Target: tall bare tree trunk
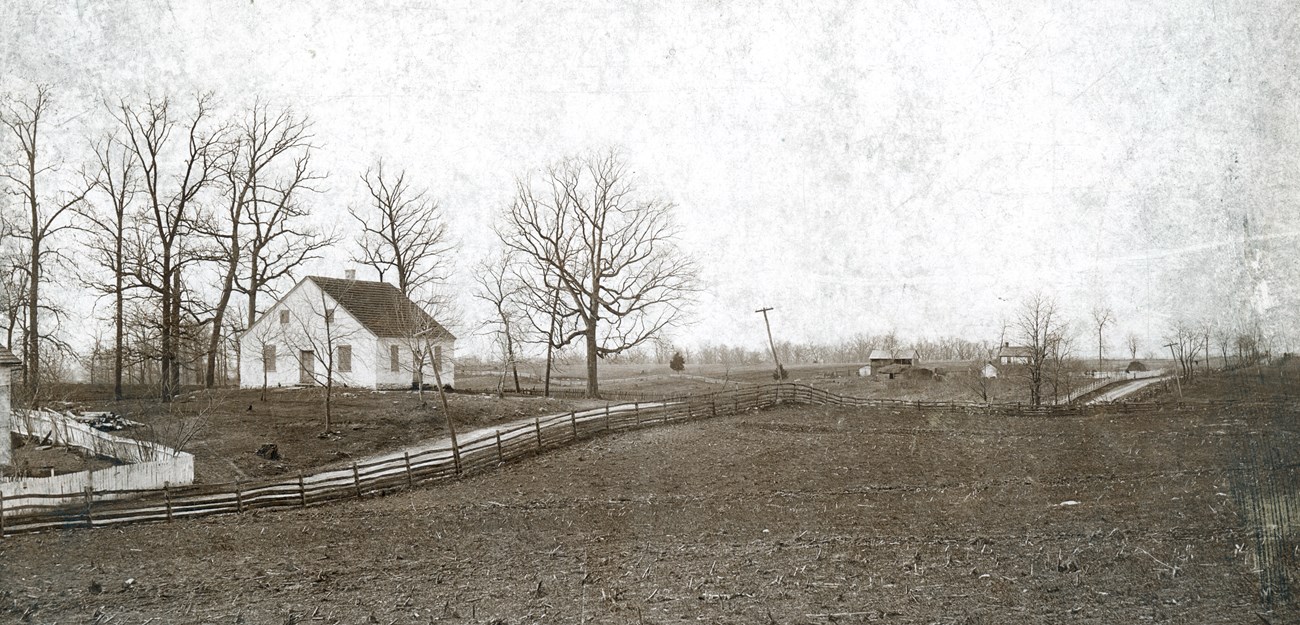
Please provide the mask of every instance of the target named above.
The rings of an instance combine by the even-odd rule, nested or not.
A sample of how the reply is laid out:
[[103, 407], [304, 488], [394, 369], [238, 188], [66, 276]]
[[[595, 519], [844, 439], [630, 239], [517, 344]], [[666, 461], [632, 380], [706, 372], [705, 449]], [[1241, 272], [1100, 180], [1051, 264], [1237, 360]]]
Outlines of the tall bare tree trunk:
[[117, 267], [115, 279], [115, 344], [114, 367], [114, 395], [115, 401], [123, 400], [124, 324], [123, 269], [122, 267], [123, 259], [122, 238], [118, 235], [116, 243], [116, 259]]
[[40, 251], [40, 240], [37, 231], [39, 221], [34, 196], [32, 206], [32, 234], [27, 307], [28, 320], [26, 337], [27, 379], [27, 388], [29, 399], [35, 407], [38, 403], [38, 397], [41, 375], [40, 344], [40, 334], [38, 322], [39, 300], [39, 284], [41, 276]]
[[514, 351], [513, 340], [510, 334], [507, 320], [506, 341], [507, 353], [513, 376], [515, 391], [517, 393], [521, 392], [517, 361]]
[[557, 314], [559, 293], [557, 289], [552, 300], [552, 304], [550, 312], [550, 327], [547, 340], [547, 346], [545, 370], [544, 383], [544, 395], [550, 398], [551, 389], [550, 391], [552, 373], [556, 326], [556, 316]]
[[212, 329], [209, 339], [204, 386], [209, 389], [215, 387], [215, 367], [218, 353], [221, 349], [222, 329], [225, 313], [229, 304], [240, 259], [238, 225], [237, 219], [232, 226], [231, 235], [231, 250], [222, 284], [221, 296], [215, 309], [212, 320]]
[[163, 392], [164, 398], [171, 399], [179, 394], [181, 383], [181, 359], [180, 354], [182, 334], [180, 329], [181, 321], [181, 273], [179, 267], [173, 267], [171, 274], [171, 279], [167, 303], [164, 307], [165, 315], [167, 319], [164, 334], [168, 335], [167, 350], [164, 355]]
[[170, 274], [172, 257], [168, 245], [164, 243], [161, 300], [161, 329], [160, 336], [161, 344], [159, 370], [160, 368], [160, 396], [164, 401], [169, 400], [173, 397], [175, 389], [170, 385], [170, 374], [174, 352], [174, 340], [171, 320], [172, 314], [172, 299]]
[[[247, 294], [248, 303], [246, 328], [252, 328], [253, 324], [257, 321], [257, 304], [259, 289], [250, 284]], [[249, 258], [250, 266], [250, 276], [256, 276], [260, 275], [258, 272], [260, 264], [260, 259], [256, 253], [251, 253]]]

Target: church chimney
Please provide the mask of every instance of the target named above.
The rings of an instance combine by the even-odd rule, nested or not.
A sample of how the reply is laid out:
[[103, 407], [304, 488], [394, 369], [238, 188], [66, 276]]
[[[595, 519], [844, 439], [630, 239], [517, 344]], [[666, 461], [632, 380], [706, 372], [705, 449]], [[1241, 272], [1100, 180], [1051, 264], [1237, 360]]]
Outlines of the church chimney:
[[345, 279], [350, 280], [356, 280], [356, 269], [346, 269], [345, 272]]

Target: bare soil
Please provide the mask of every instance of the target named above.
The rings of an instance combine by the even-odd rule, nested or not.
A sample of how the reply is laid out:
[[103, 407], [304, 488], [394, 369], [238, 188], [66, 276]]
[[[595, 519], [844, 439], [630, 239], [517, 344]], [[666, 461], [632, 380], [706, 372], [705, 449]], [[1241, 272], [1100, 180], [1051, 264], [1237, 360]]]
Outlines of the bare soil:
[[1300, 583], [1298, 489], [1300, 402], [1284, 392], [1281, 400], [1230, 405], [1191, 404], [1138, 414], [1116, 407], [1084, 417], [1040, 418], [793, 406], [594, 439], [452, 484], [296, 511], [213, 517], [200, 521], [18, 536], [0, 540], [0, 621], [138, 623], [154, 618], [170, 623], [859, 623], [1300, 623], [1295, 584]]
[[46, 477], [89, 470], [96, 470], [109, 467], [117, 464], [113, 459], [97, 457], [80, 449], [62, 446], [42, 445], [40, 441], [14, 436], [13, 440], [15, 445], [11, 464], [7, 466], [0, 466], [0, 474], [9, 477]]

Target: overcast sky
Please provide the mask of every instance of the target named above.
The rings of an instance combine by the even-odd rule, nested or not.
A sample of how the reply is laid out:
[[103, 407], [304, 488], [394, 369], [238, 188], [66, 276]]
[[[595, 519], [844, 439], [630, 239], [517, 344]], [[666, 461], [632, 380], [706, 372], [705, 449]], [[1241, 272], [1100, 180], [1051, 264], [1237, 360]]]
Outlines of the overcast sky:
[[[81, 128], [102, 118], [101, 100], [212, 90], [232, 109], [256, 97], [300, 109], [315, 121], [329, 188], [316, 202], [322, 221], [344, 223], [347, 205], [361, 201], [358, 176], [376, 156], [403, 167], [442, 203], [460, 246], [453, 286], [465, 292], [473, 263], [492, 250], [494, 217], [509, 199], [512, 179], [567, 155], [614, 145], [624, 150], [643, 191], [675, 202], [685, 249], [700, 260], [706, 290], [694, 309], [694, 324], [675, 333], [679, 343], [763, 344], [760, 306], [772, 306], [778, 338], [831, 341], [861, 332], [997, 340], [1000, 323], [1035, 288], [1057, 298], [1082, 327], [1089, 308], [1108, 304], [1121, 319], [1111, 346], [1132, 329], [1154, 346], [1174, 318], [1259, 321], [1282, 347], [1296, 348], [1300, 331], [1300, 150], [1300, 19], [1295, 2], [1172, 1], [756, 2], [464, 3], [253, 2], [53, 2], [18, 0], [0, 11], [0, 70], [6, 91], [41, 82], [54, 85], [66, 128]], [[340, 276], [351, 250], [343, 246], [312, 272]], [[469, 323], [486, 313], [464, 298]]]

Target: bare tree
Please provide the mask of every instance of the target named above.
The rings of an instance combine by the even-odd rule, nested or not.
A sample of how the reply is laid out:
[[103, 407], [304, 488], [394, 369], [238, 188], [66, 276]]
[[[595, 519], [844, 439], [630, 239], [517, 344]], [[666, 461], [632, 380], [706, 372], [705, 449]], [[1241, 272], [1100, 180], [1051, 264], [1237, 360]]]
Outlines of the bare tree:
[[20, 197], [24, 206], [25, 218], [15, 223], [13, 235], [27, 242], [26, 271], [27, 275], [26, 326], [24, 335], [25, 385], [29, 395], [35, 399], [41, 379], [41, 343], [50, 339], [40, 328], [40, 314], [43, 304], [41, 288], [45, 278], [43, 271], [58, 251], [50, 245], [52, 237], [74, 226], [74, 222], [63, 217], [84, 201], [94, 183], [77, 184], [71, 189], [50, 194], [43, 188], [48, 175], [56, 172], [57, 165], [43, 163], [42, 126], [51, 110], [51, 89], [41, 84], [32, 97], [7, 104], [0, 111], [0, 124], [18, 143], [18, 161], [4, 164], [2, 175], [17, 188], [11, 192]]
[[304, 194], [317, 191], [311, 184], [324, 178], [310, 169], [311, 150], [305, 149], [294, 161], [291, 171], [269, 186], [258, 187], [259, 197], [248, 206], [244, 213], [247, 236], [247, 249], [243, 278], [236, 283], [236, 289], [247, 297], [247, 327], [251, 327], [259, 314], [258, 305], [260, 293], [275, 293], [272, 288], [276, 281], [292, 276], [294, 271], [308, 261], [319, 257], [320, 251], [337, 242], [337, 237], [330, 233], [324, 233], [310, 222], [311, 213], [302, 199]]
[[1220, 325], [1215, 333], [1215, 341], [1218, 345], [1220, 349], [1224, 370], [1230, 369], [1232, 363], [1229, 356], [1229, 351], [1233, 344], [1233, 340], [1234, 336], [1232, 331], [1229, 327]]
[[128, 232], [133, 226], [130, 212], [138, 187], [136, 162], [115, 135], [109, 134], [94, 147], [98, 170], [97, 187], [108, 201], [105, 211], [85, 210], [82, 215], [94, 226], [88, 245], [96, 262], [112, 276], [112, 283], [96, 283], [91, 286], [103, 295], [112, 295], [114, 303], [113, 322], [114, 328], [112, 377], [115, 401], [123, 400], [123, 371], [125, 363], [125, 305], [127, 285], [126, 245]]
[[1263, 340], [1257, 328], [1251, 327], [1240, 330], [1234, 340], [1237, 353], [1238, 366], [1245, 366], [1257, 364], [1262, 360], [1263, 354], [1262, 344]]
[[[475, 277], [480, 289], [474, 296], [488, 303], [493, 307], [494, 315], [491, 325], [495, 327], [494, 334], [502, 349], [503, 361], [502, 380], [506, 371], [512, 372], [515, 392], [521, 392], [516, 351], [517, 335], [517, 307], [520, 285], [512, 279], [513, 273], [509, 256], [502, 256], [496, 259], [482, 261], [475, 271]], [[499, 392], [502, 385], [498, 384]]]
[[1074, 340], [1070, 334], [1067, 326], [1063, 323], [1057, 331], [1048, 336], [1047, 371], [1044, 377], [1051, 383], [1053, 396], [1052, 404], [1060, 403], [1062, 399], [1068, 397], [1073, 389], [1073, 380], [1071, 376], [1073, 367]]
[[1056, 302], [1051, 298], [1036, 292], [1024, 301], [1013, 322], [1012, 328], [1018, 339], [1028, 351], [1028, 361], [1023, 368], [1023, 374], [1027, 381], [1030, 393], [1030, 403], [1035, 406], [1042, 405], [1042, 387], [1049, 360], [1053, 354], [1054, 344], [1064, 334], [1063, 325], [1058, 315]]
[[[197, 197], [217, 180], [217, 165], [222, 157], [224, 127], [209, 128], [211, 113], [211, 95], [201, 95], [196, 98], [193, 113], [183, 121], [173, 113], [171, 99], [151, 100], [141, 106], [120, 102], [113, 114], [124, 131], [123, 143], [128, 147], [141, 172], [141, 190], [144, 195], [142, 227], [130, 246], [132, 279], [155, 295], [159, 304], [161, 396], [168, 400], [178, 392], [180, 384], [183, 303], [184, 299], [182, 274], [187, 265], [200, 259], [192, 242], [200, 217]], [[168, 173], [169, 165], [175, 165], [175, 170]]]
[[459, 317], [452, 303], [452, 299], [444, 293], [435, 292], [417, 302], [413, 300], [403, 301], [395, 299], [392, 303], [393, 308], [387, 315], [401, 330], [401, 341], [411, 355], [409, 363], [399, 364], [411, 373], [412, 388], [417, 390], [423, 405], [428, 370], [432, 369], [434, 379], [444, 410], [448, 409], [445, 399], [445, 386], [442, 375], [446, 365], [450, 364], [450, 354], [444, 354], [444, 347], [450, 348], [454, 338], [444, 325]]
[[1200, 348], [1200, 331], [1189, 323], [1179, 319], [1164, 337], [1183, 378], [1189, 381], [1193, 379], [1195, 372], [1195, 361]]
[[232, 135], [227, 155], [220, 166], [226, 207], [219, 227], [209, 229], [208, 233], [218, 243], [223, 274], [216, 304], [213, 308], [206, 359], [204, 386], [211, 389], [215, 384], [216, 360], [222, 344], [225, 317], [244, 259], [245, 233], [240, 230], [247, 220], [251, 205], [257, 204], [260, 181], [272, 175], [270, 170], [281, 161], [297, 155], [300, 159], [295, 168], [294, 187], [302, 182], [306, 157], [311, 149], [310, 122], [286, 108], [274, 113], [267, 104], [259, 101], [250, 107]]
[[1115, 322], [1115, 318], [1113, 310], [1107, 307], [1098, 306], [1093, 308], [1091, 312], [1091, 317], [1093, 322], [1093, 326], [1096, 330], [1098, 343], [1097, 370], [1099, 371], [1103, 368], [1104, 330], [1111, 323]]
[[[556, 353], [568, 345], [579, 321], [576, 308], [560, 306], [563, 289], [554, 266], [568, 264], [571, 260], [563, 255], [576, 253], [572, 246], [559, 244], [568, 229], [569, 216], [565, 210], [567, 204], [563, 185], [557, 185], [552, 178], [550, 202], [544, 201], [534, 196], [531, 186], [523, 181], [517, 181], [515, 205], [530, 207], [538, 213], [532, 218], [545, 221], [550, 231], [544, 238], [555, 243], [551, 250], [553, 258], [549, 263], [539, 254], [522, 255], [515, 253], [507, 255], [514, 257], [514, 281], [519, 287], [516, 292], [520, 302], [521, 320], [528, 324], [520, 337], [528, 342], [542, 343], [545, 348], [543, 391], [549, 398]], [[504, 229], [497, 232], [503, 241], [509, 236]]]
[[[552, 198], [549, 204], [530, 192], [528, 183], [520, 183], [520, 191], [507, 212], [499, 233], [508, 250], [547, 270], [557, 286], [556, 311], [551, 318], [574, 318], [577, 326], [555, 341], [560, 346], [581, 339], [585, 345], [588, 397], [599, 397], [597, 360], [636, 348], [682, 320], [684, 303], [696, 289], [694, 263], [675, 246], [676, 233], [671, 216], [673, 205], [660, 199], [637, 200], [628, 168], [613, 150], [601, 154], [567, 160], [551, 168], [547, 176]], [[544, 280], [540, 288], [534, 288], [534, 302], [549, 295]]]
[[1129, 333], [1126, 338], [1126, 345], [1130, 352], [1130, 360], [1136, 360], [1138, 350], [1141, 344], [1140, 339], [1136, 333]]
[[968, 368], [965, 378], [965, 382], [968, 389], [981, 401], [986, 403], [990, 402], [994, 395], [996, 383], [996, 377], [985, 376], [983, 369], [983, 365], [977, 364]]
[[1200, 348], [1204, 353], [1205, 357], [1203, 371], [1208, 375], [1211, 370], [1211, 337], [1214, 332], [1214, 325], [1212, 321], [1206, 319], [1199, 324], [1198, 329], [1200, 336], [1201, 343]]
[[[402, 341], [411, 355], [408, 367], [412, 374], [413, 386], [418, 390], [421, 406], [426, 404], [424, 396], [426, 369], [432, 369], [437, 394], [447, 425], [453, 448], [458, 449], [457, 432], [447, 396], [448, 384], [444, 382], [443, 372], [452, 362], [453, 354], [449, 353], [455, 337], [448, 331], [444, 324], [454, 325], [459, 316], [449, 297], [441, 293], [433, 292], [421, 302], [394, 300], [394, 308], [388, 315], [402, 330]], [[457, 456], [457, 469], [459, 472], [459, 460]]]
[[332, 396], [342, 358], [351, 358], [350, 349], [348, 356], [341, 356], [338, 348], [355, 335], [355, 331], [342, 327], [334, 321], [338, 306], [322, 290], [318, 301], [312, 301], [308, 308], [291, 311], [299, 326], [297, 332], [286, 332], [277, 337], [272, 330], [264, 337], [266, 344], [277, 338], [284, 340], [297, 353], [300, 375], [300, 382], [314, 384], [321, 388], [324, 414], [324, 432], [330, 432], [332, 425]]
[[26, 270], [23, 252], [10, 244], [11, 227], [0, 213], [0, 313], [4, 316], [6, 345], [13, 346], [15, 333], [21, 334], [21, 329], [25, 324], [25, 314], [29, 291], [27, 284], [28, 275]]
[[439, 280], [445, 255], [453, 248], [449, 241], [437, 202], [428, 197], [427, 190], [413, 188], [407, 180], [405, 170], [394, 174], [386, 172], [382, 159], [362, 175], [370, 201], [364, 208], [352, 207], [350, 212], [363, 228], [358, 240], [360, 254], [356, 262], [376, 268], [382, 281], [388, 271], [394, 272], [399, 290], [408, 297]]

